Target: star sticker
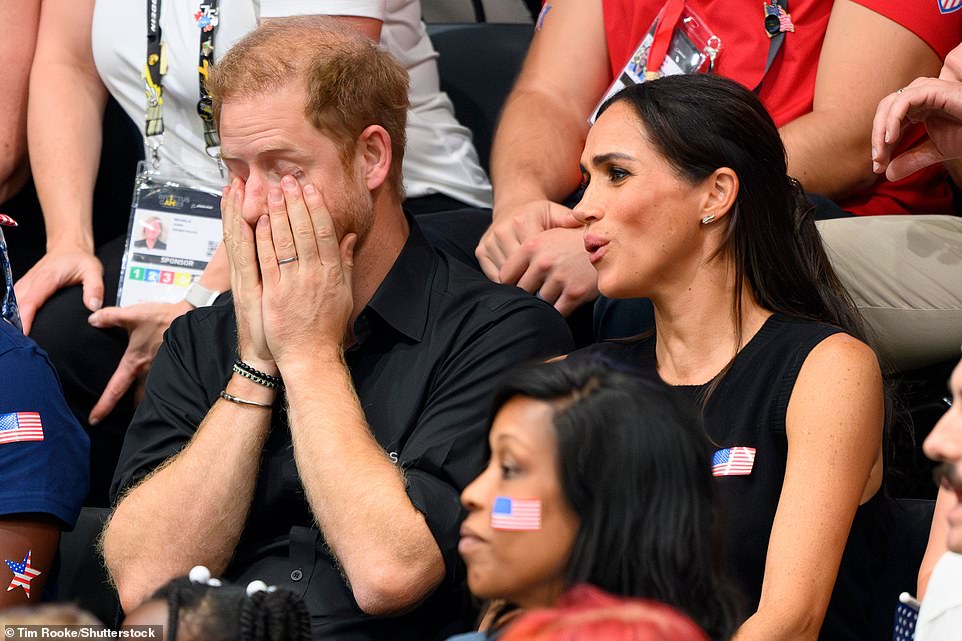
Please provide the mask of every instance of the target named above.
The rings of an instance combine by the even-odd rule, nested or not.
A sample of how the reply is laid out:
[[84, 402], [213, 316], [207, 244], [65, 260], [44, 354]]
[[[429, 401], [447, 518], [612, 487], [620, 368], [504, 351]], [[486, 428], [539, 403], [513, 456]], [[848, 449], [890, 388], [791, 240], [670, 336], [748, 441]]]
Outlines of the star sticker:
[[28, 551], [22, 562], [5, 560], [6, 564], [15, 575], [7, 589], [8, 592], [18, 587], [22, 587], [29, 599], [30, 595], [30, 581], [42, 572], [30, 566], [32, 550]]

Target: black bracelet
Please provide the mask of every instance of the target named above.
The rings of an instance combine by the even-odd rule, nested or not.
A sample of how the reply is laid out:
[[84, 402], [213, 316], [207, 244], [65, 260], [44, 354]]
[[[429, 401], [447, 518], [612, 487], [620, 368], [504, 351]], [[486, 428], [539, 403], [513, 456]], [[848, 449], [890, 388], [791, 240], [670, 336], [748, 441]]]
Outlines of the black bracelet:
[[283, 382], [281, 378], [260, 371], [247, 364], [239, 359], [234, 360], [232, 371], [256, 383], [272, 389], [279, 388], [283, 388]]

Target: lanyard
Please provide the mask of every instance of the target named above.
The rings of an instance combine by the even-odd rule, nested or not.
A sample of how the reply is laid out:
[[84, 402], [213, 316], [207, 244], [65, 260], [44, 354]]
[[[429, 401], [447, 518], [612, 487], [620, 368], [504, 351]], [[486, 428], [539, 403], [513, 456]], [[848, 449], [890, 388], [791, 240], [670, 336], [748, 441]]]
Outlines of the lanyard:
[[[753, 91], [757, 93], [761, 88], [762, 83], [785, 40], [785, 31], [794, 31], [794, 27], [791, 23], [791, 17], [787, 12], [789, 0], [766, 0], [764, 3], [765, 13], [764, 27], [770, 40], [763, 77]], [[668, 0], [663, 18], [656, 28], [645, 66], [656, 73], [660, 69], [667, 54], [674, 31], [685, 7], [685, 0]]]
[[[166, 49], [162, 39], [162, 29], [160, 23], [161, 0], [147, 0], [147, 55], [143, 76], [145, 81], [147, 102], [145, 130], [151, 153], [151, 162], [156, 170], [159, 163], [158, 151], [163, 140], [164, 126], [162, 113], [163, 101], [163, 77], [167, 71]], [[194, 17], [200, 30], [198, 76], [199, 99], [196, 108], [203, 123], [205, 149], [211, 157], [216, 158], [219, 139], [214, 123], [211, 98], [206, 87], [206, 81], [214, 54], [214, 36], [218, 22], [218, 0], [206, 0], [201, 3]]]

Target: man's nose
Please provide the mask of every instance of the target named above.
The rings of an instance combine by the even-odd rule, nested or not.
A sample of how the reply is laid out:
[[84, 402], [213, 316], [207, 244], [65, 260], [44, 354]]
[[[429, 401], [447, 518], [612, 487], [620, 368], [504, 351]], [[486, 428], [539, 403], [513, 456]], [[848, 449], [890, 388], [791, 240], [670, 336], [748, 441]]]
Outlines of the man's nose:
[[957, 463], [962, 462], [962, 411], [958, 408], [953, 407], [938, 421], [923, 443], [923, 450], [929, 459]]

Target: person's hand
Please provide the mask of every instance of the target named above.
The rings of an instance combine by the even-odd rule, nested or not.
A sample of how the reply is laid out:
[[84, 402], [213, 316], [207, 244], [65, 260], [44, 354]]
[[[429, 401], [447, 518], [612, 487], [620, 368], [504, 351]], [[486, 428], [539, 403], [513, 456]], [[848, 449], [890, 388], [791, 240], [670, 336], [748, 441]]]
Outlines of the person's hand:
[[270, 351], [279, 364], [306, 357], [339, 355], [348, 334], [348, 326], [353, 310], [352, 271], [356, 234], [348, 233], [339, 242], [333, 221], [321, 192], [310, 182], [301, 187], [293, 177], [286, 176], [281, 179], [281, 187], [272, 187], [268, 194], [269, 217], [261, 216], [256, 225], [257, 252], [263, 283], [263, 308], [264, 330]]
[[575, 220], [570, 209], [548, 200], [537, 200], [515, 205], [500, 207], [495, 210], [492, 222], [480, 241], [475, 253], [484, 273], [493, 281], [512, 285], [517, 284], [517, 279], [505, 281], [502, 269], [506, 262], [521, 250], [522, 245], [542, 232], [557, 227], [579, 227], [580, 223]]
[[[887, 178], [892, 181], [899, 180], [923, 168], [944, 161], [962, 157], [962, 84], [956, 77], [955, 69], [947, 67], [943, 68], [943, 78], [919, 78], [904, 88], [886, 97], [880, 102], [874, 119], [872, 136], [873, 168], [876, 173], [885, 173]], [[892, 155], [902, 136], [904, 127], [910, 123], [923, 123], [927, 133], [926, 139], [893, 159]], [[957, 70], [962, 73], [962, 60]]]
[[102, 307], [104, 293], [103, 276], [103, 266], [94, 254], [80, 248], [48, 251], [28, 272], [15, 283], [15, 292], [17, 299], [24, 333], [29, 335], [36, 313], [54, 293], [60, 289], [81, 283], [83, 287], [82, 297], [85, 306], [91, 311], [96, 311]]
[[238, 353], [241, 360], [256, 369], [265, 373], [275, 375], [278, 371], [274, 358], [268, 347], [263, 328], [262, 307], [263, 291], [253, 228], [244, 219], [242, 215], [245, 196], [245, 183], [236, 176], [228, 187], [224, 188], [221, 204], [224, 236], [224, 245], [227, 250], [237, 326]]
[[562, 315], [568, 315], [581, 305], [598, 298], [597, 273], [591, 264], [584, 246], [582, 229], [557, 228], [547, 230], [524, 242], [505, 263], [500, 271], [501, 282], [514, 283], [525, 290], [552, 304]]
[[143, 382], [162, 341], [163, 333], [174, 319], [193, 308], [186, 300], [176, 303], [147, 303], [124, 307], [106, 307], [92, 314], [88, 319], [89, 324], [97, 328], [124, 327], [129, 335], [127, 348], [117, 368], [107, 384], [100, 398], [90, 412], [88, 423], [95, 425], [111, 412], [132, 384]]
[[503, 208], [498, 211], [476, 250], [476, 255], [486, 275], [493, 281], [518, 286], [553, 304], [562, 314], [567, 315], [580, 305], [597, 297], [596, 272], [591, 266], [585, 251], [580, 229], [582, 225], [568, 208], [548, 200], [537, 200], [520, 205]]

